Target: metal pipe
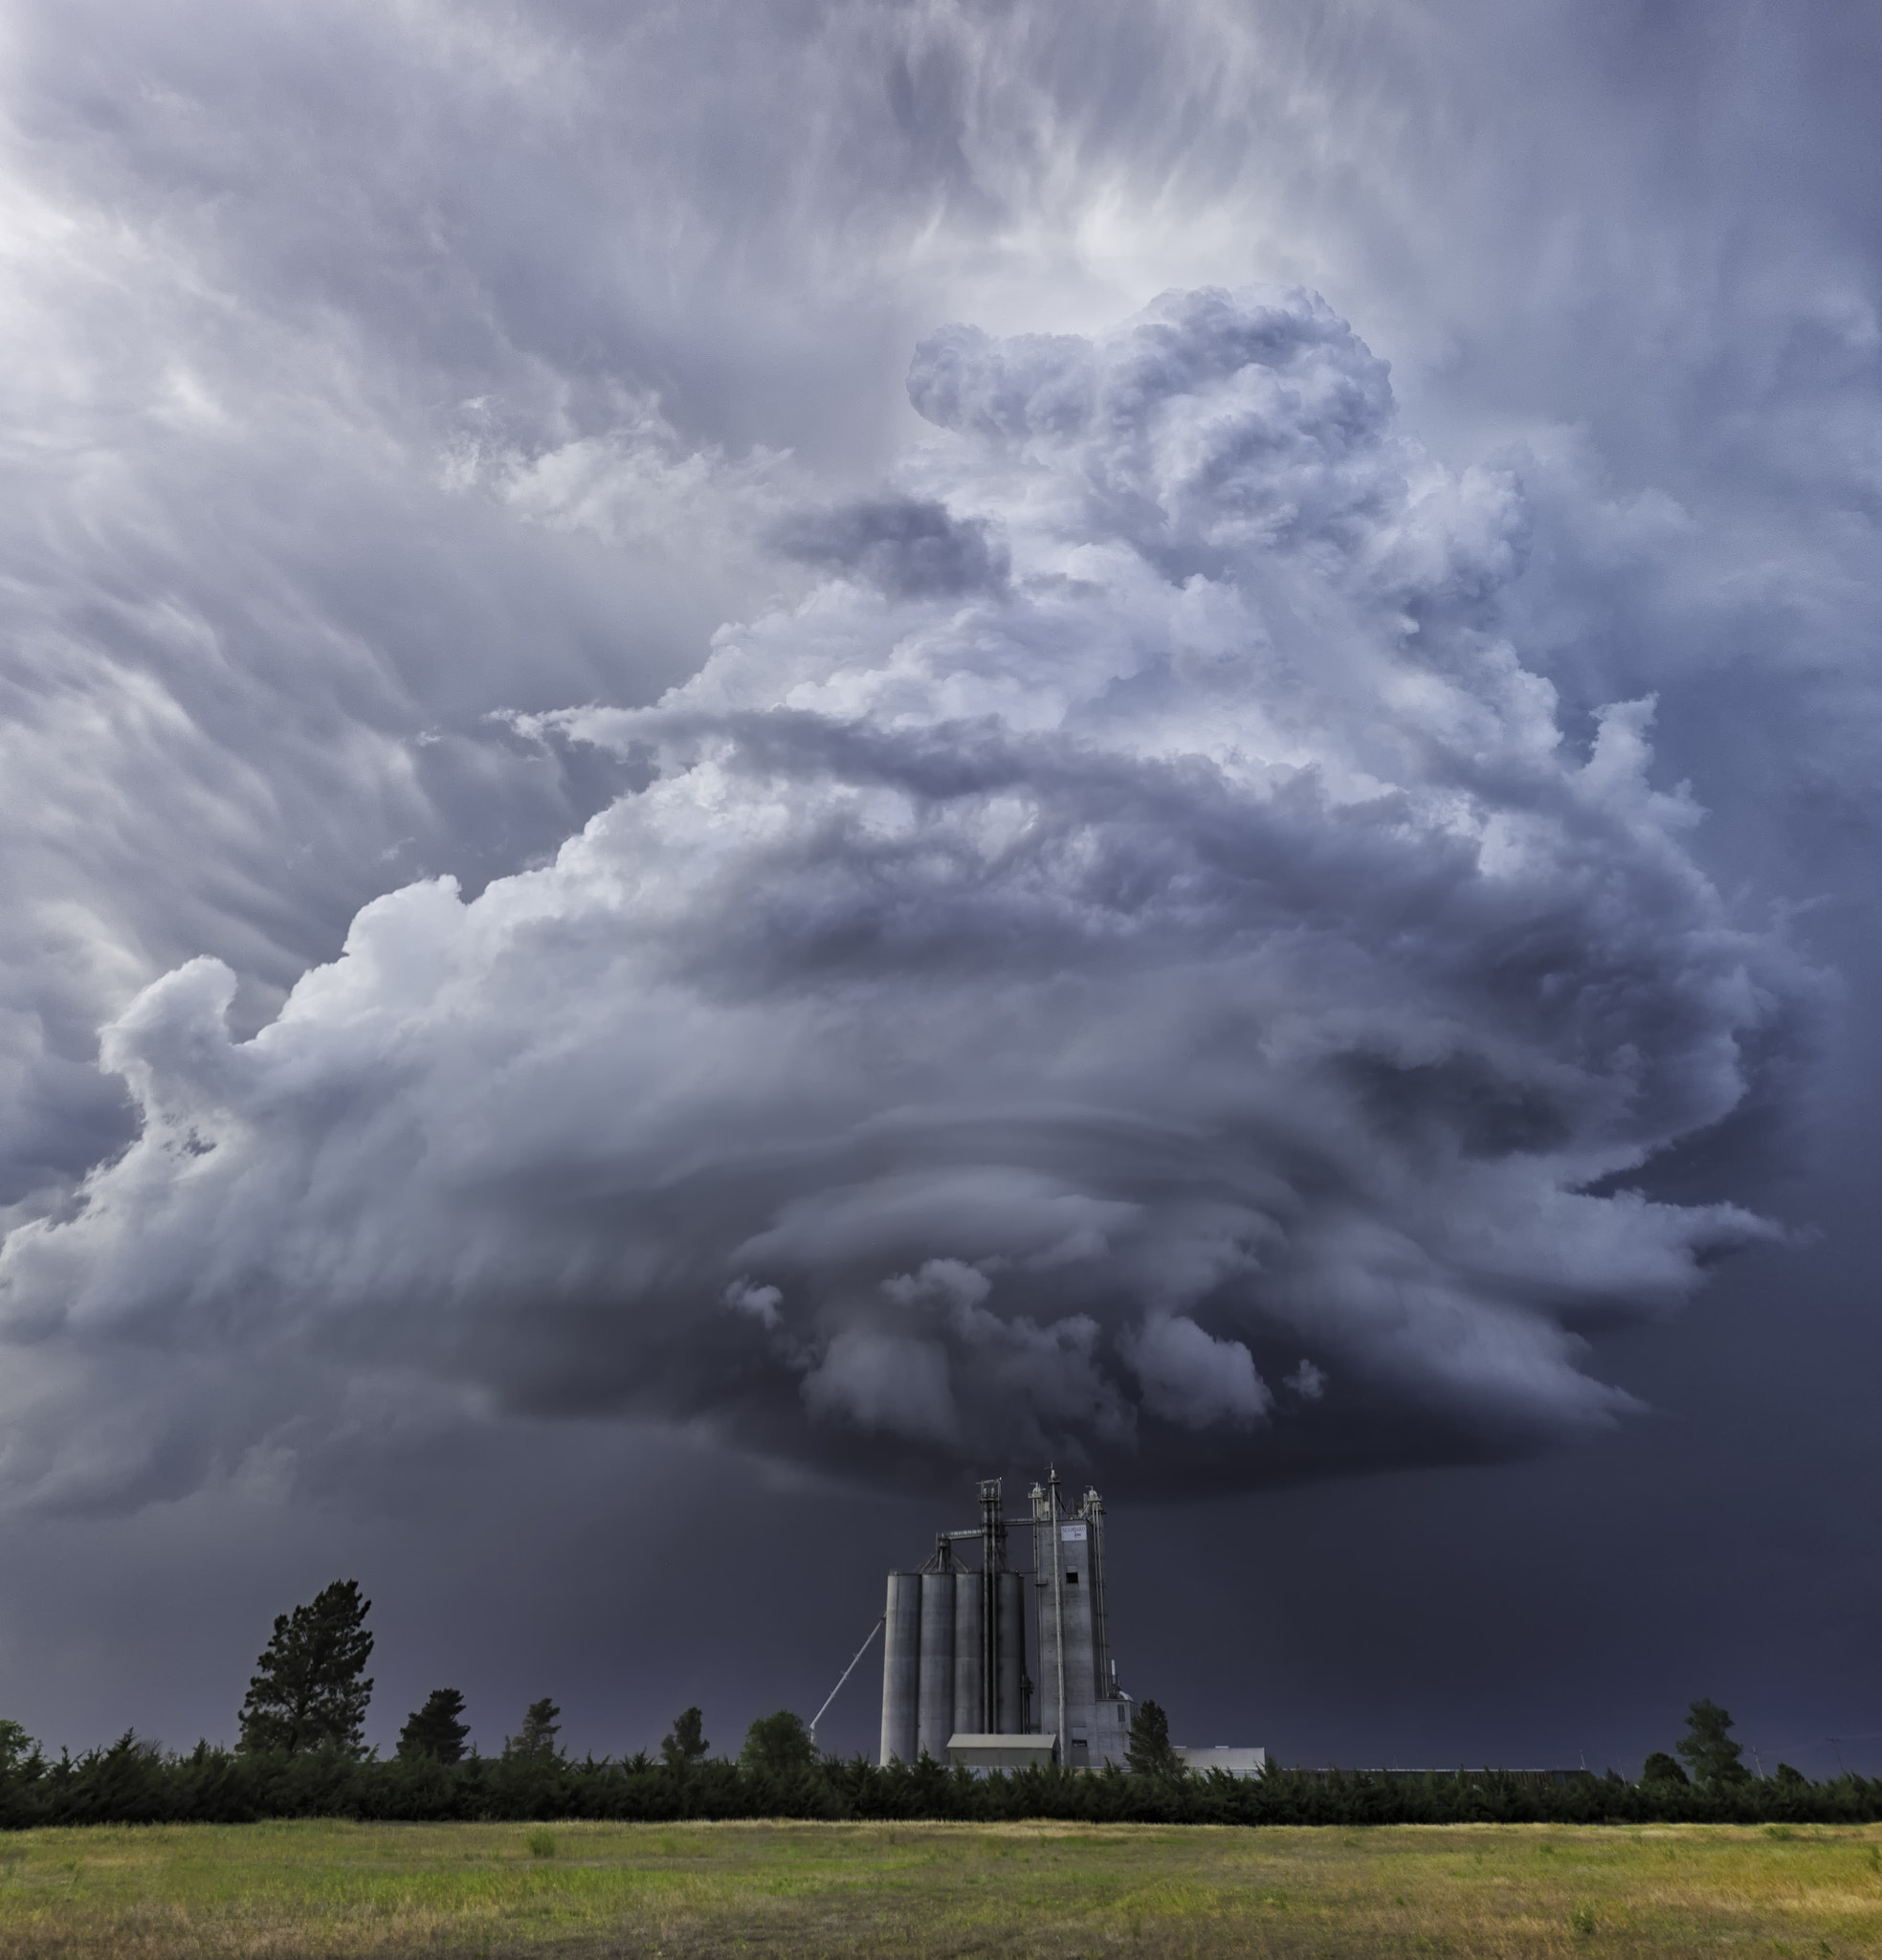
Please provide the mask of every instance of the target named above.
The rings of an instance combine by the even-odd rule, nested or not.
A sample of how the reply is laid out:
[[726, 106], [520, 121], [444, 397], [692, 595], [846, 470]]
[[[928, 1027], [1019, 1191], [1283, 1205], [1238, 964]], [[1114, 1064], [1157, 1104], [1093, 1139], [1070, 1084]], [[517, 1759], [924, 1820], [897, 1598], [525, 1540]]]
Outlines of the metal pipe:
[[886, 1612], [872, 1626], [864, 1641], [831, 1691], [809, 1723], [808, 1727], [811, 1742], [814, 1748], [817, 1725], [860, 1661], [886, 1618]]
[[1005, 1563], [1005, 1531], [1001, 1480], [983, 1480], [980, 1486], [982, 1512], [982, 1554], [980, 1583], [981, 1725], [984, 1733], [1000, 1732], [999, 1696], [1000, 1633], [998, 1618], [998, 1579]]
[[1052, 1661], [1051, 1620], [1048, 1593], [1050, 1582], [1045, 1535], [1048, 1528], [1046, 1493], [1043, 1485], [1035, 1481], [1030, 1492], [1030, 1525], [1033, 1556], [1031, 1576], [1032, 1618], [1036, 1633], [1038, 1665], [1041, 1670], [1037, 1698], [1028, 1697], [1027, 1732], [1043, 1731], [1050, 1698], [1050, 1674]]
[[1057, 1732], [1057, 1756], [1062, 1767], [1069, 1763], [1064, 1640], [1063, 1555], [1060, 1535], [1059, 1480], [1053, 1466], [1049, 1472], [1048, 1494], [1052, 1571]]
[[1109, 1643], [1107, 1583], [1104, 1540], [1104, 1505], [1096, 1488], [1088, 1487], [1082, 1508], [1090, 1529], [1087, 1561], [1093, 1620], [1095, 1694], [1102, 1697], [1111, 1691], [1115, 1673]]

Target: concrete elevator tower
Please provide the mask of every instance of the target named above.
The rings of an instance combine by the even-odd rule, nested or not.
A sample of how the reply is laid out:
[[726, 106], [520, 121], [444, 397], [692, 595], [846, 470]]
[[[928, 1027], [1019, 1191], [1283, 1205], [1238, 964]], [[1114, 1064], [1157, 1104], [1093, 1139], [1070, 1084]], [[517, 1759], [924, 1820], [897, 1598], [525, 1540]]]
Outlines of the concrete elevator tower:
[[1058, 1760], [1072, 1768], [1123, 1762], [1128, 1739], [1129, 1701], [1118, 1690], [1116, 1666], [1110, 1653], [1104, 1561], [1104, 1507], [1096, 1490], [1089, 1487], [1074, 1508], [1067, 1508], [1055, 1470], [1031, 1491], [1035, 1612], [1039, 1632], [1041, 1721], [1059, 1737]]
[[[982, 1481], [979, 1528], [937, 1533], [934, 1550], [919, 1570], [889, 1574], [886, 1611], [880, 1761], [913, 1763], [920, 1757], [990, 1764], [1044, 1760], [1093, 1766], [1123, 1759], [1130, 1704], [1118, 1690], [1105, 1607], [1102, 1503], [1094, 1489], [1068, 1510], [1055, 1473], [1031, 1491], [1032, 1574], [1010, 1569], [1000, 1481]], [[1031, 1591], [1041, 1682], [1037, 1701], [1027, 1669], [1027, 1592]], [[1035, 1747], [1003, 1746], [1001, 1738], [1035, 1738]], [[976, 1545], [979, 1563], [967, 1564], [962, 1554]]]

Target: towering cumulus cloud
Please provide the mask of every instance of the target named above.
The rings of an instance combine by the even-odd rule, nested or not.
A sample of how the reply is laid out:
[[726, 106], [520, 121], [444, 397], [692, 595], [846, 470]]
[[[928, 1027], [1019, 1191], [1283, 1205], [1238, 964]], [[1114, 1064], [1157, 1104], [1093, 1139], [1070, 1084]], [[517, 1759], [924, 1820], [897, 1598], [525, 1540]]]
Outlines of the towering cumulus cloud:
[[[1096, 341], [942, 331], [919, 347], [908, 388], [936, 433], [881, 497], [789, 520], [772, 543], [820, 574], [801, 605], [722, 632], [699, 674], [649, 710], [585, 707], [519, 724], [532, 737], [619, 750], [641, 781], [542, 866], [497, 881], [469, 902], [445, 880], [382, 897], [253, 1040], [228, 1035], [233, 974], [205, 959], [160, 980], [107, 1033], [103, 1057], [142, 1107], [141, 1136], [61, 1217], [18, 1229], [4, 1247], [6, 1328], [52, 1370], [151, 1351], [311, 1382], [334, 1371], [451, 1383], [525, 1413], [699, 1421], [753, 1451], [911, 1480], [1055, 1456], [1143, 1491], [1517, 1449], [1612, 1417], [1627, 1399], [1584, 1371], [1581, 1326], [1677, 1303], [1710, 1257], [1765, 1229], [1738, 1210], [1650, 1202], [1627, 1179], [1659, 1149], [1727, 1116], [1748, 1090], [1746, 1055], [1786, 988], [1782, 949], [1736, 925], [1681, 844], [1694, 806], [1649, 785], [1649, 702], [1615, 704], [1579, 744], [1558, 725], [1553, 692], [1497, 632], [1499, 588], [1518, 570], [1523, 513], [1508, 479], [1444, 472], [1396, 431], [1385, 368], [1320, 301], [1297, 292], [1207, 290], [1167, 298]], [[16, 1483], [53, 1476], [51, 1442], [13, 1456]]]

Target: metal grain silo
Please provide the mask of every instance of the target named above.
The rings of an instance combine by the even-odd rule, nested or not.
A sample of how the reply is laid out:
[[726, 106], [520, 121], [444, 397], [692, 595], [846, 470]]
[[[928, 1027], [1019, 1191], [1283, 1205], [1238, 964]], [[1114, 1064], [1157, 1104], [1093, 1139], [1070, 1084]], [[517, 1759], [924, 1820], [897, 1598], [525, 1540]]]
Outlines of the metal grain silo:
[[985, 1578], [980, 1571], [968, 1570], [958, 1573], [956, 1580], [954, 1624], [953, 1732], [987, 1732], [984, 1691], [984, 1620]]
[[884, 1661], [880, 1757], [883, 1768], [897, 1760], [911, 1764], [917, 1760], [918, 1741], [921, 1610], [921, 1575], [894, 1571], [889, 1575], [884, 1631]]
[[947, 1743], [952, 1730], [954, 1697], [954, 1629], [957, 1581], [952, 1570], [923, 1572], [919, 1577], [920, 1602], [917, 1748], [941, 1763], [947, 1761]]
[[1025, 1731], [1028, 1713], [1023, 1703], [1021, 1682], [1026, 1673], [1025, 1577], [1019, 1572], [1003, 1570], [996, 1574], [995, 1608], [996, 1687], [995, 1698], [996, 1732], [1011, 1734]]

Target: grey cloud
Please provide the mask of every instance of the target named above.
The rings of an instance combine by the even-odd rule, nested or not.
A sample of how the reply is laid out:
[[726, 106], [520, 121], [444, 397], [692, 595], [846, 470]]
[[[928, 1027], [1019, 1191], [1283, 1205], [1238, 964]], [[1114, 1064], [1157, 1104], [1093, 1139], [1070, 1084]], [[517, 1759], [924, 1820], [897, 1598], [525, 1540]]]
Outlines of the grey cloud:
[[[379, 1012], [352, 1082], [328, 1016], [302, 1069], [216, 1084], [212, 1013], [157, 1082], [150, 1212], [214, 1197], [228, 1098], [253, 1118], [215, 1272], [181, 1218], [116, 1331], [24, 1320], [0, 1367], [0, 1480], [60, 1515], [5, 1529], [12, 1589], [0, 1692], [38, 1734], [227, 1733], [229, 1683], [300, 1582], [383, 1558], [387, 1666], [447, 1654], [496, 1733], [594, 1636], [588, 1701], [645, 1696], [630, 1727], [582, 1731], [597, 1748], [662, 1733], [675, 1704], [827, 1690], [858, 1568], [900, 1560], [933, 1519], [875, 1494], [1095, 1437], [1109, 1491], [1226, 1484], [1526, 1449], [1625, 1405], [1614, 1381], [1671, 1418], [1497, 1476], [1340, 1482], [1119, 1523], [1119, 1652], [1301, 1760], [1570, 1760], [1665, 1741], [1656, 1725], [1697, 1682], [1810, 1711], [1796, 1732], [1832, 1731], [1867, 1695], [1872, 1487], [1878, 13], [1845, 0], [1511, 8], [1492, 0], [23, 0], [9, 14], [4, 201], [9, 358], [1, 386], [0, 1222], [73, 1216], [80, 1174], [138, 1136], [123, 1079], [97, 1069], [97, 1029], [196, 954], [238, 976], [229, 1033], [239, 1050], [374, 897], [454, 874], [467, 900], [556, 848], [630, 788], [694, 776], [697, 830], [762, 808], [781, 814], [643, 934], [644, 964], [699, 1013], [865, 1000], [841, 1025], [907, 1088], [919, 1037], [957, 1071], [961, 1102], [874, 1106], [845, 1130], [852, 1058], [810, 1014], [797, 1121], [729, 1156], [711, 1071], [648, 1108], [666, 1151], [637, 1161], [609, 991], [644, 1002], [603, 954], [633, 907], [565, 907], [512, 939], [531, 983], [461, 991], [491, 1058], [472, 1067], [421, 1004]], [[1091, 419], [1128, 366], [1104, 325], [1163, 289], [1291, 281], [1353, 321], [1428, 451], [1354, 477], [1301, 415], [1226, 403], [1245, 440], [1120, 443]], [[834, 581], [821, 621], [793, 621], [808, 568], [760, 547], [789, 513], [905, 499], [1009, 546], [1009, 599]], [[1490, 880], [1428, 817], [1536, 808], [1551, 773], [1467, 724], [1432, 728], [1419, 697], [1496, 695], [1472, 651], [1508, 640], [1574, 778], [1552, 875]], [[1156, 1322], [1241, 1348], [1274, 1406], [1192, 1427], [1123, 1350]], [[1254, 810], [1180, 727], [1255, 687], [1305, 754]], [[1146, 753], [1106, 752], [1091, 704], [1012, 719], [1088, 640], [1150, 644], [1106, 699]], [[1641, 1326], [1751, 1227], [1721, 1197], [1826, 1227], [1809, 1250], [1737, 1262], [1702, 1313]], [[734, 704], [670, 702], [656, 725], [531, 716], [642, 706], [755, 632], [777, 660]], [[943, 377], [985, 418], [897, 464], [919, 419], [902, 389], [915, 342], [955, 320]], [[794, 1607], [761, 1656], [718, 1574], [755, 1570], [789, 1540]], [[588, 1558], [703, 1482], [711, 1574], [683, 1547]], [[821, 683], [846, 631], [865, 670], [897, 633], [905, 668], [864, 709]], [[1839, 997], [1763, 941], [1760, 907], [1847, 971]], [[1294, 952], [1238, 1021], [1241, 937]], [[1342, 727], [1383, 791], [1374, 809], [1328, 791]], [[869, 1363], [925, 1356], [927, 1429]], [[599, 1574], [654, 1565], [697, 1581], [589, 1601]], [[1368, 1650], [1366, 1600], [1389, 1592], [1404, 1668]], [[789, 1062], [776, 1016], [717, 1076]], [[1068, 972], [1115, 1007], [1074, 1049]], [[1627, 771], [1694, 796], [1619, 817]], [[1117, 568], [1201, 582], [1176, 614]], [[715, 1455], [705, 1424], [773, 1455], [762, 1470]], [[372, 1237], [375, 1196], [409, 1189], [411, 1220]], [[493, 1629], [492, 1545], [520, 1600]], [[1427, 1342], [1455, 1379], [1419, 1389], [1407, 1370]], [[1680, 1631], [1644, 1664], [1642, 1603]], [[591, 1066], [542, 1089], [559, 1037]]]
[[[1311, 295], [1207, 290], [1165, 299], [1097, 341], [1007, 345], [952, 332], [918, 352], [912, 392], [963, 427], [910, 455], [895, 502], [1009, 542], [1008, 590], [858, 573], [720, 635], [707, 665], [655, 706], [522, 717], [519, 729], [653, 758], [655, 771], [538, 868], [496, 880], [467, 902], [449, 880], [392, 891], [356, 917], [341, 959], [303, 976], [273, 1024], [232, 1042], [228, 969], [199, 960], [150, 987], [106, 1035], [142, 1116], [138, 1142], [89, 1179], [73, 1216], [16, 1230], [0, 1257], [13, 1338], [58, 1363], [126, 1342], [253, 1351], [259, 1366], [410, 1369], [533, 1413], [696, 1420], [762, 1454], [918, 1480], [1046, 1449], [1161, 1489], [1530, 1447], [1631, 1406], [1582, 1368], [1577, 1316], [1650, 1314], [1689, 1295], [1706, 1259], [1772, 1230], [1733, 1206], [1651, 1203], [1624, 1186], [1659, 1150], [1727, 1117], [1747, 1093], [1751, 1047], [1805, 978], [1779, 940], [1737, 923], [1684, 851], [1693, 805], [1650, 785], [1645, 704], [1610, 707], [1585, 758], [1564, 751], [1551, 692], [1492, 629], [1485, 596], [1513, 565], [1521, 514], [1501, 479], [1446, 475], [1397, 432], [1379, 363]], [[1091, 379], [1083, 415], [956, 412], [1027, 374], [1028, 401], [1057, 399], [1052, 366]], [[1320, 1357], [1283, 1406], [1269, 1388], [1306, 1344]]]
[[[683, 439], [633, 374], [566, 375], [506, 335], [462, 337], [413, 307], [414, 219], [360, 126], [393, 104], [381, 91], [389, 23], [329, 11], [292, 47], [277, 17], [200, 11], [192, 27], [144, 42], [134, 19], [22, 19], [18, 54], [34, 78], [6, 144], [7, 196], [23, 238], [58, 243], [23, 253], [10, 322], [5, 413], [27, 436], [0, 458], [9, 571], [0, 931], [0, 1200], [10, 1220], [57, 1208], [84, 1169], [133, 1133], [121, 1094], [96, 1072], [97, 1032], [159, 972], [199, 952], [227, 960], [243, 976], [235, 1015], [249, 1029], [270, 1016], [299, 971], [337, 950], [352, 913], [372, 895], [448, 867], [471, 887], [547, 853], [626, 779], [609, 758], [515, 740], [490, 715], [580, 699], [646, 700], [690, 670], [725, 608], [779, 586], [756, 531], [800, 489], [775, 452]], [[226, 62], [255, 56], [235, 95]]]
[[795, 514], [773, 528], [773, 542], [788, 556], [811, 565], [856, 574], [881, 587], [891, 597], [959, 596], [974, 591], [998, 591], [1004, 588], [1009, 568], [1008, 555], [984, 521], [956, 522], [941, 503], [913, 498], [862, 500], [829, 510]]
[[1018, 441], [1034, 434], [1074, 438], [1088, 427], [1095, 411], [1098, 376], [1091, 344], [1075, 336], [1024, 336], [1004, 345], [978, 328], [957, 325], [930, 336], [923, 344], [909, 381], [910, 399], [920, 413], [941, 426]]
[[1303, 1358], [1294, 1371], [1284, 1378], [1284, 1385], [1307, 1401], [1317, 1401], [1324, 1394], [1326, 1387], [1326, 1374], [1309, 1359]]

